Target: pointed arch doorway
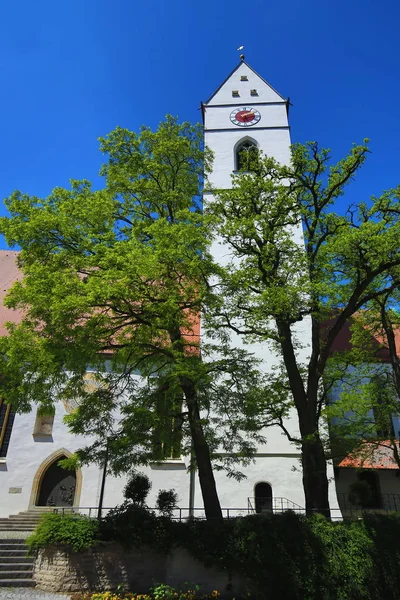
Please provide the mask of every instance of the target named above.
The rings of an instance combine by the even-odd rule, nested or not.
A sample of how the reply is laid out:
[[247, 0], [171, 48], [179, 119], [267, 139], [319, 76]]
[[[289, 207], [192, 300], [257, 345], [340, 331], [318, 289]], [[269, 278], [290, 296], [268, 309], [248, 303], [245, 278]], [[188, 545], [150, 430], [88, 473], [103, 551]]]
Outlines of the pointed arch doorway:
[[82, 483], [82, 475], [80, 469], [69, 471], [61, 468], [57, 463], [64, 458], [68, 458], [72, 456], [71, 452], [61, 449], [48, 457], [40, 466], [36, 474], [33, 482], [30, 507], [68, 507], [79, 506], [79, 502]]

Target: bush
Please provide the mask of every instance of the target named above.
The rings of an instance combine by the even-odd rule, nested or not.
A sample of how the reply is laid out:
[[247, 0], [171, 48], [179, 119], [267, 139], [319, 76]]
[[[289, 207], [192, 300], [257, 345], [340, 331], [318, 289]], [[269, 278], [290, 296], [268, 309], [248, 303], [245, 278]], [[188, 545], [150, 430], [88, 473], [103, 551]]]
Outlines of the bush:
[[141, 473], [133, 472], [130, 476], [126, 485], [124, 489], [124, 497], [128, 500], [132, 501], [135, 505], [143, 506], [150, 490], [152, 485], [149, 479], [145, 474]]
[[174, 510], [177, 506], [178, 500], [178, 496], [174, 489], [169, 490], [159, 490], [156, 502], [156, 507], [164, 517], [171, 518]]
[[174, 542], [188, 549], [191, 554], [207, 566], [212, 566], [247, 578], [250, 592], [253, 598], [263, 599], [278, 598], [292, 600], [398, 600], [400, 596], [400, 573], [398, 567], [400, 559], [400, 549], [397, 541], [400, 535], [400, 520], [398, 516], [392, 518], [392, 523], [388, 525], [388, 516], [371, 517], [358, 521], [330, 522], [320, 515], [310, 518], [288, 512], [281, 515], [255, 515], [226, 521], [217, 526], [206, 521], [196, 521], [172, 524]]
[[[373, 515], [354, 521], [331, 522], [319, 515], [310, 518], [289, 512], [279, 515], [254, 515], [225, 521], [220, 524], [199, 520], [178, 523], [164, 517], [158, 517], [148, 509], [127, 502], [107, 515], [100, 525], [99, 536], [102, 540], [116, 541], [127, 547], [148, 544], [159, 550], [167, 550], [172, 546], [179, 546], [187, 549], [192, 556], [205, 564], [247, 578], [250, 596], [260, 600], [275, 598], [286, 600], [398, 600], [400, 596], [400, 545], [400, 515]], [[97, 523], [82, 518], [47, 515], [28, 543], [32, 549], [55, 543], [66, 544], [77, 550], [93, 545], [97, 532]], [[193, 600], [197, 597], [194, 591], [177, 592], [162, 584], [140, 600], [170, 600], [168, 595], [174, 594], [174, 600]], [[81, 596], [75, 600], [102, 600], [120, 598], [114, 595]], [[121, 598], [139, 600], [136, 595], [124, 594]]]
[[142, 544], [148, 544], [152, 545], [158, 549], [166, 551], [170, 548], [172, 541], [168, 526], [168, 519], [156, 517], [155, 513], [147, 508], [127, 502], [110, 511], [100, 524], [100, 535], [102, 540], [107, 541], [116, 541], [127, 549], [138, 546]]
[[98, 536], [98, 521], [79, 515], [70, 515], [48, 514], [43, 516], [33, 534], [27, 538], [26, 542], [30, 553], [53, 544], [60, 544], [65, 545], [75, 551], [81, 551], [94, 545]]

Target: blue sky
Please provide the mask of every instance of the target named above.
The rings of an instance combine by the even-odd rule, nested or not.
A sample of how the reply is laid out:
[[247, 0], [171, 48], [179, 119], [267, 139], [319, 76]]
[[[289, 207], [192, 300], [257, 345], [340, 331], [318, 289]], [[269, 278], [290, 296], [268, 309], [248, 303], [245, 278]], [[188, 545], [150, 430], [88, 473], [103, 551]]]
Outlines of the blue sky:
[[[329, 3], [318, 0], [253, 1], [189, 0], [90, 0], [48, 1], [9, 0], [0, 6], [0, 56], [2, 91], [0, 98], [1, 139], [0, 154], [0, 197], [4, 198], [16, 189], [34, 195], [47, 195], [54, 186], [67, 186], [69, 178], [93, 180], [97, 188], [102, 183], [97, 175], [102, 159], [96, 139], [118, 125], [136, 130], [143, 124], [156, 127], [167, 112], [176, 115], [182, 120], [200, 121], [199, 103], [210, 95], [238, 62], [237, 46], [244, 44], [247, 62], [293, 103], [290, 116], [293, 141], [317, 140], [332, 149], [338, 159], [352, 143], [370, 137], [372, 153], [349, 196], [350, 201], [362, 200], [400, 183], [399, 154], [399, 110], [397, 106], [400, 94], [398, 31], [400, 4], [395, 0], [379, 3], [374, 0], [338, 0]], [[0, 214], [6, 213], [2, 202]]]

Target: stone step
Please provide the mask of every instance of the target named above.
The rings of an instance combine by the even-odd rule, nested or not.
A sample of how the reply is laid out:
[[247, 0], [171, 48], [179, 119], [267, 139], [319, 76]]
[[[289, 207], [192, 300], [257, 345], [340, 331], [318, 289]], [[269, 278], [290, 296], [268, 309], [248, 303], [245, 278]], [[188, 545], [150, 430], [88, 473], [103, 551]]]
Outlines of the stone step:
[[0, 551], [3, 550], [25, 550], [26, 552], [26, 546], [24, 542], [24, 541], [17, 543], [15, 543], [14, 540], [7, 542], [0, 542]]
[[38, 517], [25, 516], [27, 517], [16, 517], [0, 518], [0, 523], [15, 522], [27, 522], [25, 521], [32, 522], [38, 522], [42, 519], [42, 515]]
[[0, 519], [0, 524], [17, 523], [29, 523], [36, 524], [40, 522], [42, 518], [37, 519], [27, 518], [19, 518], [21, 519], [14, 518], [10, 518], [8, 519]]
[[5, 528], [13, 526], [14, 527], [24, 527], [33, 528], [37, 526], [39, 522], [9, 522], [7, 523], [0, 523], [0, 527], [4, 530]]
[[35, 528], [36, 527], [24, 525], [18, 525], [10, 526], [12, 525], [8, 526], [0, 526], [0, 535], [2, 531], [3, 532], [16, 531], [33, 532]]
[[35, 512], [47, 512], [53, 510], [53, 507], [51, 506], [34, 506], [29, 509], [24, 511], [21, 511], [17, 514], [25, 514]]
[[[29, 520], [36, 521], [42, 519], [43, 515], [44, 514], [39, 514], [41, 515], [25, 515], [27, 516], [20, 515], [14, 516], [12, 515], [8, 517], [1, 517], [0, 520], [2, 522], [10, 520]], [[47, 514], [51, 514], [53, 513], [49, 513]]]
[[36, 525], [40, 523], [41, 519], [36, 520], [26, 519], [6, 519], [8, 520], [0, 521], [0, 525], [17, 524], [29, 524]]
[[0, 562], [0, 573], [5, 571], [10, 572], [18, 572], [22, 571], [27, 572], [31, 572], [33, 569], [33, 561], [30, 563], [20, 562], [10, 563], [6, 563]]
[[10, 579], [0, 579], [0, 587], [35, 587], [35, 581], [32, 579], [12, 579], [8, 578]]
[[0, 556], [0, 563], [3, 564], [24, 564], [29, 565], [33, 564], [34, 560], [32, 557], [18, 555], [18, 556], [13, 555], [11, 556]]
[[0, 571], [0, 581], [3, 579], [27, 579], [32, 576], [32, 569], [27, 570], [27, 569], [23, 570], [16, 570]]
[[27, 552], [26, 548], [22, 549], [16, 549], [4, 550], [0, 550], [0, 562], [2, 562], [3, 557], [13, 557], [17, 556], [22, 557], [26, 556]]
[[52, 513], [42, 513], [38, 515], [31, 515], [23, 516], [21, 515], [5, 517], [0, 518], [0, 521], [8, 520], [23, 521], [27, 520], [28, 521], [35, 521], [35, 522], [39, 521], [47, 514], [54, 514]]

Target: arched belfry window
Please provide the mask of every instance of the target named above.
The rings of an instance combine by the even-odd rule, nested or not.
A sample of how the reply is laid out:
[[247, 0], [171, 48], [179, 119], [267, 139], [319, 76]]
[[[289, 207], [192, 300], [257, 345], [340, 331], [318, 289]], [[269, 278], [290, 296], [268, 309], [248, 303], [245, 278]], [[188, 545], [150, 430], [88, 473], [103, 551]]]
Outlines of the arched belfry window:
[[259, 152], [257, 144], [252, 140], [247, 138], [237, 144], [235, 148], [235, 170], [240, 171], [251, 171], [254, 159], [258, 157]]
[[272, 488], [270, 484], [266, 482], [261, 482], [256, 485], [254, 489], [255, 501], [255, 509], [256, 513], [272, 512], [273, 505], [272, 498]]

